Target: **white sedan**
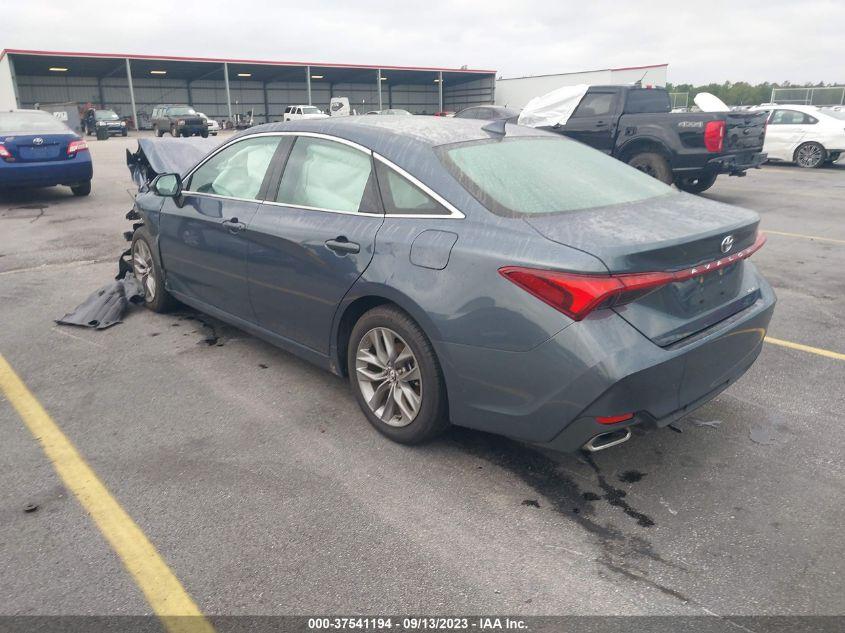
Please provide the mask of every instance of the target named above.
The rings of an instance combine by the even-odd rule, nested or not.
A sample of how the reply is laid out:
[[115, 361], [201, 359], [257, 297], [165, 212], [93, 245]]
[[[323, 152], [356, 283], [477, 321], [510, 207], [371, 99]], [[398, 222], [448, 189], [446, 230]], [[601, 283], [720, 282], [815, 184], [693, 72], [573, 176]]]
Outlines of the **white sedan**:
[[206, 122], [209, 134], [216, 136], [221, 129], [220, 125], [216, 120], [209, 117], [203, 113], [198, 112], [199, 116], [203, 118]]
[[765, 137], [764, 149], [769, 159], [793, 162], [801, 167], [810, 168], [820, 167], [827, 162], [835, 162], [845, 150], [845, 113], [829, 110], [823, 110], [814, 106], [770, 104], [755, 110], [769, 112]]

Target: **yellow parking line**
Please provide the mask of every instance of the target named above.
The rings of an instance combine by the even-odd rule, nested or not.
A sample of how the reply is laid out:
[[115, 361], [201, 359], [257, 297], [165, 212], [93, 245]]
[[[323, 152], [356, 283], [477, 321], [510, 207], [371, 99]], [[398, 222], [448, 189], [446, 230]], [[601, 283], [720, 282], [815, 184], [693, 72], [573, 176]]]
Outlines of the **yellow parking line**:
[[4, 393], [34, 437], [38, 440], [66, 487], [72, 491], [121, 560], [145, 596], [152, 609], [169, 633], [214, 633], [214, 629], [201, 613], [197, 606], [143, 532], [121, 506], [4, 358], [0, 354], [0, 392]]
[[845, 361], [845, 354], [824, 349], [801, 344], [766, 336], [765, 341], [772, 344], [788, 348], [815, 354], [833, 359]]
[[806, 239], [827, 242], [845, 245], [845, 240], [822, 237], [803, 234], [786, 232], [776, 231], [765, 229], [764, 233], [768, 235], [776, 235], [801, 238]]

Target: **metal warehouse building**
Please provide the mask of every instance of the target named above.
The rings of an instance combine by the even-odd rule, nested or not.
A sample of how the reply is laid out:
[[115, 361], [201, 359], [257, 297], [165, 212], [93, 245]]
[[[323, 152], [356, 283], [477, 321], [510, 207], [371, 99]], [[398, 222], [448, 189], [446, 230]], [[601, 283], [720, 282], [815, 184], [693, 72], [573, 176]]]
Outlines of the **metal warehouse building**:
[[92, 105], [108, 108], [148, 128], [151, 111], [157, 104], [187, 103], [215, 119], [232, 121], [233, 115], [252, 111], [257, 123], [280, 120], [286, 105], [314, 104], [326, 110], [332, 97], [348, 97], [350, 104], [358, 113], [385, 108], [402, 108], [416, 114], [427, 114], [494, 102], [495, 71], [483, 70], [244, 60], [142, 55], [55, 52], [9, 49], [0, 51], [0, 109], [25, 108], [63, 104]]
[[496, 84], [495, 100], [497, 104], [521, 110], [533, 98], [565, 86], [583, 84], [598, 85], [629, 84], [640, 81], [645, 85], [665, 86], [667, 82], [667, 72], [668, 64], [657, 64], [659, 65], [636, 66], [567, 73], [508, 78], [499, 78]]

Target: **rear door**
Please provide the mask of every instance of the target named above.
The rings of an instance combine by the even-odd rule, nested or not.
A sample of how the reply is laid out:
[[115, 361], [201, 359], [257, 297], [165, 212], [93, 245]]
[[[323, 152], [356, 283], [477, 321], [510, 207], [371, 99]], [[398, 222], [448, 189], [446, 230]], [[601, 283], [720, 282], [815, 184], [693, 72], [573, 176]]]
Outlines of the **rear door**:
[[616, 123], [619, 117], [619, 91], [612, 88], [591, 90], [585, 95], [563, 128], [564, 134], [599, 150], [609, 154], [613, 149], [616, 132]]
[[168, 285], [171, 290], [240, 318], [255, 321], [249, 300], [246, 264], [247, 244], [244, 231], [254, 216], [269, 181], [268, 173], [272, 158], [280, 142], [280, 136], [259, 136], [245, 138], [230, 144], [207, 159], [186, 180], [183, 195], [178, 199], [166, 199], [162, 208], [159, 242]]
[[807, 125], [806, 121], [809, 117], [801, 111], [779, 108], [772, 111], [766, 131], [764, 150], [773, 158], [792, 161], [794, 151], [803, 140], [807, 132]]
[[277, 185], [270, 186], [267, 197], [248, 227], [249, 250], [248, 255], [249, 295], [259, 324], [265, 328], [322, 354], [328, 354], [331, 325], [336, 309], [342, 298], [364, 271], [372, 259], [376, 233], [384, 221], [374, 173], [372, 153], [366, 148], [338, 139], [304, 134], [290, 138], [292, 145]]

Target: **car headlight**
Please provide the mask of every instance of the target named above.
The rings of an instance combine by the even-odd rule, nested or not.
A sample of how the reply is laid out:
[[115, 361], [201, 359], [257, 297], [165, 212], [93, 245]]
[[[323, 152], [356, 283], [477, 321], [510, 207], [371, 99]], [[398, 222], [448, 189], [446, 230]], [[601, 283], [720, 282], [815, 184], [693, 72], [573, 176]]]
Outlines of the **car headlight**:
[[126, 126], [126, 122], [125, 121], [121, 121], [120, 124], [123, 128], [124, 127]]
[[180, 119], [180, 120], [177, 121], [177, 125], [181, 126], [185, 125], [185, 120]]

